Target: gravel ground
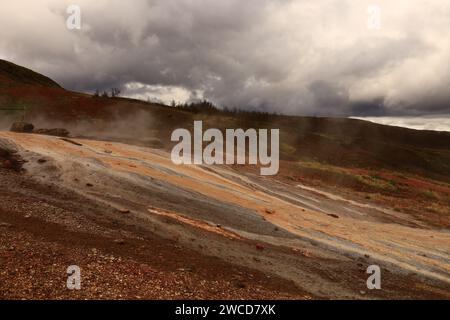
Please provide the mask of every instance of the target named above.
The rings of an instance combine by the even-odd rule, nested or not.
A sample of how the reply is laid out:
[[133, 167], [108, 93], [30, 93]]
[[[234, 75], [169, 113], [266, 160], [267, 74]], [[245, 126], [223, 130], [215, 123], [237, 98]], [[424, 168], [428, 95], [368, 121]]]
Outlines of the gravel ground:
[[[10, 170], [0, 169], [0, 273], [0, 298], [5, 299], [308, 299], [312, 297], [300, 290], [291, 282], [278, 278], [265, 275], [260, 272], [232, 265], [216, 258], [202, 255], [183, 247], [175, 241], [170, 241], [148, 233], [145, 238], [138, 236], [124, 236], [124, 232], [111, 229], [116, 223], [104, 223], [99, 219], [90, 219], [83, 215], [84, 205], [74, 208], [71, 200], [79, 200], [66, 195], [62, 195], [56, 190], [43, 189], [40, 185], [27, 180], [25, 176]], [[69, 265], [80, 265], [82, 276], [82, 289], [73, 291], [66, 288], [67, 275], [66, 270]], [[47, 216], [53, 216], [53, 212], [59, 212], [59, 223], [50, 222]], [[102, 213], [92, 211], [86, 216], [93, 217]], [[52, 200], [46, 201], [50, 195]]]

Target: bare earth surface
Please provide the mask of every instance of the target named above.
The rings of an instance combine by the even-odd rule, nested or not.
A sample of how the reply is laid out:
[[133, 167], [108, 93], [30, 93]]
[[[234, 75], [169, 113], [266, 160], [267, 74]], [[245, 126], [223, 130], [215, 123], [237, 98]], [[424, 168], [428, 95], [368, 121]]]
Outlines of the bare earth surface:
[[[450, 298], [450, 232], [442, 228], [431, 227], [406, 214], [340, 197], [317, 189], [260, 177], [234, 167], [175, 166], [165, 151], [109, 142], [78, 139], [65, 140], [55, 137], [0, 132], [0, 147], [13, 150], [25, 162], [21, 173], [4, 167], [0, 171], [0, 298], [53, 298], [86, 298], [175, 299], [179, 298], [236, 299], [301, 299], [334, 298], [365, 299], [390, 298], [399, 299]], [[82, 290], [74, 292], [66, 289], [66, 267], [77, 264], [82, 270]], [[368, 290], [366, 286], [366, 268], [374, 263], [382, 269], [382, 290]]]

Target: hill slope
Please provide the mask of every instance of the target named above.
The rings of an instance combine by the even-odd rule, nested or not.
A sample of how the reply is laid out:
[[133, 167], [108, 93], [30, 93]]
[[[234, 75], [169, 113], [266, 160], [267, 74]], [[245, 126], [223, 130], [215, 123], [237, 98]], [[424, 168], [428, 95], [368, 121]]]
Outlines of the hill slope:
[[[169, 149], [174, 144], [169, 140], [173, 130], [179, 128], [192, 130], [194, 120], [203, 120], [204, 129], [213, 127], [223, 130], [227, 128], [280, 128], [281, 165], [279, 174], [276, 178], [290, 182], [332, 188], [337, 192], [349, 191], [352, 196], [358, 191], [364, 198], [368, 192], [374, 200], [389, 201], [390, 206], [420, 214], [426, 206], [426, 218], [437, 224], [443, 213], [448, 213], [450, 205], [447, 191], [450, 180], [450, 132], [421, 131], [381, 125], [354, 119], [299, 117], [241, 112], [225, 112], [209, 108], [177, 108], [125, 98], [103, 98], [64, 90], [46, 77], [4, 61], [7, 71], [2, 74], [15, 86], [0, 86], [0, 107], [23, 106], [27, 108], [26, 118], [38, 127], [63, 127], [71, 131], [73, 136], [118, 141], [128, 143]], [[0, 114], [0, 129], [8, 129], [12, 122], [19, 117], [20, 112], [8, 111]], [[411, 198], [421, 201], [420, 205], [410, 202]], [[430, 200], [437, 202], [431, 207]], [[30, 77], [29, 81], [21, 78]]]
[[49, 87], [61, 87], [56, 82], [49, 78], [43, 75], [26, 68], [4, 60], [0, 59], [0, 85], [31, 85]]

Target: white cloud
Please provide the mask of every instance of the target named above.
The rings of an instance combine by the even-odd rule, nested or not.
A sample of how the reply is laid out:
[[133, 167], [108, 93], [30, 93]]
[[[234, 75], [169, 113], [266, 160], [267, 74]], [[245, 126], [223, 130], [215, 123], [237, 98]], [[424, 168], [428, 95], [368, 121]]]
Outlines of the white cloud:
[[[181, 87], [172, 86], [150, 85], [134, 82], [128, 83], [124, 86], [125, 91], [123, 96], [131, 98], [154, 102], [160, 102], [166, 104], [170, 104], [174, 101], [177, 103], [183, 103], [189, 101], [192, 97], [192, 93], [189, 91]], [[201, 99], [201, 94], [196, 97]]]
[[450, 117], [446, 116], [441, 117], [353, 117], [356, 119], [364, 120], [380, 124], [394, 126], [402, 127], [420, 130], [448, 131], [450, 132]]

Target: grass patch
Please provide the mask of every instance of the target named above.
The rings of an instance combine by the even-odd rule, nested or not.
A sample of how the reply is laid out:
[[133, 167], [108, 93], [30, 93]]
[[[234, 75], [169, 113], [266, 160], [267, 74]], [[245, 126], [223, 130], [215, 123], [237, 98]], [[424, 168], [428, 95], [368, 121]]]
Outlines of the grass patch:
[[396, 185], [395, 181], [389, 180], [387, 180], [378, 176], [366, 176], [360, 175], [356, 177], [360, 182], [376, 189], [378, 189], [388, 191], [397, 191], [398, 189]]
[[429, 199], [435, 200], [439, 200], [440, 199], [439, 195], [435, 192], [431, 190], [426, 190], [422, 192], [421, 191], [421, 195], [426, 198]]

